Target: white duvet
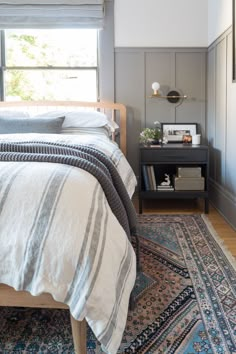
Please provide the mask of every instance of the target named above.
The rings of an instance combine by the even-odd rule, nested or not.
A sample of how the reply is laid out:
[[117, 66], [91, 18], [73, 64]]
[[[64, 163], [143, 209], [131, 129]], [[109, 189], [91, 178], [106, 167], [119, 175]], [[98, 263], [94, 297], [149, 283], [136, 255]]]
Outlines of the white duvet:
[[[115, 217], [110, 208], [100, 185], [94, 177], [84, 170], [71, 166], [52, 163], [26, 162], [0, 162], [0, 282], [12, 286], [17, 290], [29, 290], [34, 296], [46, 292], [51, 293], [55, 300], [68, 304], [73, 317], [79, 320], [85, 318], [106, 352], [111, 354], [116, 353], [121, 341], [126, 322], [129, 298], [136, 276], [136, 261], [133, 249], [123, 229]], [[89, 144], [99, 149], [111, 157], [127, 188], [128, 194], [132, 196], [136, 183], [134, 174], [126, 159], [115, 144], [106, 138], [86, 135], [80, 136], [25, 134], [15, 135], [1, 135], [0, 141], [17, 141], [46, 140], [68, 143]]]

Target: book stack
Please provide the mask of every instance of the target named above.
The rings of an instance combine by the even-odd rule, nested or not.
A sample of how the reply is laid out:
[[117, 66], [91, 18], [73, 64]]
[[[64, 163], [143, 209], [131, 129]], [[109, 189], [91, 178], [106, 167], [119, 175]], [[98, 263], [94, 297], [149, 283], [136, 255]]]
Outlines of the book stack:
[[142, 165], [142, 171], [144, 183], [145, 190], [147, 191], [156, 190], [156, 181], [154, 169], [153, 165]]
[[174, 187], [171, 185], [158, 185], [157, 188], [158, 191], [174, 191]]

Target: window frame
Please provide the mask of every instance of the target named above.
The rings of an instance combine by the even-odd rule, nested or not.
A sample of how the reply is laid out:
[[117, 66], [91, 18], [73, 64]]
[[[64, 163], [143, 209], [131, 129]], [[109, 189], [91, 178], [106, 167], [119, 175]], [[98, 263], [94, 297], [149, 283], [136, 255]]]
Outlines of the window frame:
[[[104, 4], [105, 8], [105, 19], [104, 28], [98, 32], [98, 68], [99, 68], [97, 77], [98, 85], [98, 101], [115, 101], [115, 62], [114, 39], [114, 0], [105, 0]], [[0, 100], [2, 100], [3, 89], [2, 60], [0, 66]], [[1, 31], [0, 34], [0, 61], [2, 58], [2, 48]], [[106, 55], [103, 54], [106, 53]]]
[[5, 101], [5, 84], [4, 75], [7, 70], [29, 70], [34, 71], [41, 70], [50, 71], [55, 70], [71, 71], [76, 70], [80, 71], [87, 70], [94, 70], [96, 73], [96, 92], [97, 100], [99, 100], [99, 48], [98, 50], [99, 44], [99, 39], [98, 30], [97, 33], [97, 66], [41, 66], [7, 66], [6, 63], [6, 45], [5, 32], [4, 30], [0, 30], [1, 51], [0, 76], [0, 101]]

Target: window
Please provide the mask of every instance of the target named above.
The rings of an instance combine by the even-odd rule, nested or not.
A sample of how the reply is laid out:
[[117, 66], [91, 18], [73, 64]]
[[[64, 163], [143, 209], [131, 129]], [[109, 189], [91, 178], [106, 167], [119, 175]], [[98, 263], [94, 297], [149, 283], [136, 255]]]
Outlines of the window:
[[97, 101], [98, 95], [98, 34], [96, 29], [61, 29], [39, 30], [28, 30], [9, 30], [1, 31], [2, 49], [1, 56], [2, 94], [1, 98], [7, 101], [12, 100], [66, 100]]

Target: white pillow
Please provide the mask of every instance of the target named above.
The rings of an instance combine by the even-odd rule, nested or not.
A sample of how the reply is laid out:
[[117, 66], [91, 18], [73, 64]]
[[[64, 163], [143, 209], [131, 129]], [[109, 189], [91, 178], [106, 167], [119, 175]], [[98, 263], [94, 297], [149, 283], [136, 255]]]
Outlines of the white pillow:
[[61, 130], [61, 134], [70, 135], [94, 135], [104, 137], [110, 139], [110, 132], [105, 125], [104, 127], [92, 128], [66, 128]]
[[64, 111], [53, 111], [49, 112], [39, 115], [35, 116], [38, 118], [49, 117], [53, 118], [51, 117], [65, 116], [65, 118], [64, 122], [62, 126], [62, 129], [67, 128], [90, 128], [109, 127], [110, 132], [116, 132], [114, 131], [120, 127], [113, 121], [104, 114], [100, 112], [96, 111], [86, 111], [81, 110], [79, 111], [72, 111], [68, 112]]
[[22, 118], [28, 118], [30, 117], [29, 113], [24, 111], [4, 110], [0, 110], [0, 117], [3, 118], [13, 118], [17, 117]]

